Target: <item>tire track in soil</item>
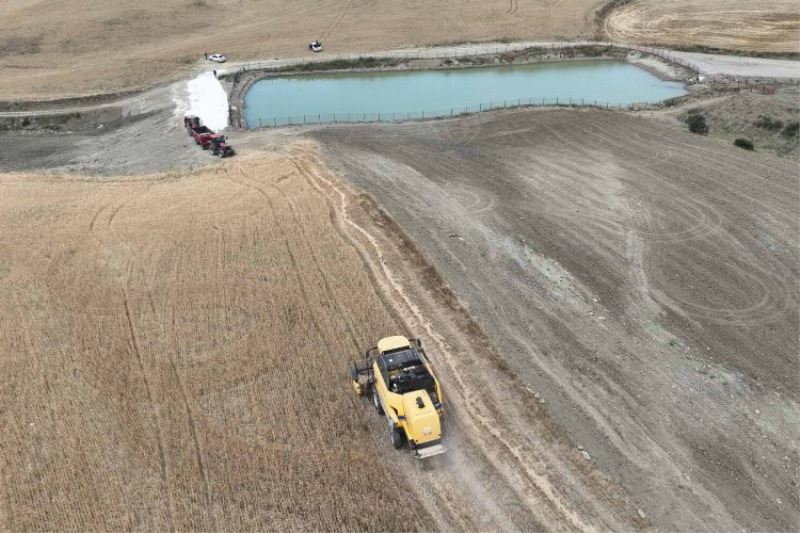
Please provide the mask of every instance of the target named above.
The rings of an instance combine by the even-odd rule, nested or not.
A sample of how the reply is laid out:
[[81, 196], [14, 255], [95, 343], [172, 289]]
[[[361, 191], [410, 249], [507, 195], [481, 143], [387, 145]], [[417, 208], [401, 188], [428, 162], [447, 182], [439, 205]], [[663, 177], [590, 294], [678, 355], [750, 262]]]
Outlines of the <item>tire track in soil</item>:
[[[4, 523], [8, 525], [8, 531], [15, 531], [18, 529], [14, 527], [13, 517], [15, 516], [14, 506], [11, 497], [10, 491], [6, 488], [3, 489], [5, 504], [8, 511], [5, 516], [0, 516], [0, 524]], [[3, 487], [10, 487], [11, 485], [3, 475]]]
[[[180, 348], [176, 313], [180, 283], [181, 258], [179, 254], [176, 259], [175, 280], [175, 297], [173, 301], [171, 316], [171, 321], [173, 333], [173, 353], [168, 353], [168, 358], [171, 370], [178, 387], [187, 419], [193, 444], [194, 453], [200, 475], [203, 483], [209, 521], [212, 526], [212, 530], [217, 530], [216, 516], [213, 511], [210, 483], [205, 466], [202, 450], [197, 433], [197, 428], [194, 414], [189, 401], [184, 382], [177, 369], [175, 358], [179, 354]], [[177, 243], [173, 243], [175, 247], [177, 253]]]
[[[332, 223], [337, 233], [344, 242], [350, 243], [352, 238], [347, 234], [342, 217], [336, 215], [336, 209], [324, 190], [310, 177], [298, 159], [297, 162], [297, 167], [300, 171], [300, 175], [306, 180], [308, 184], [318, 192], [324, 199], [329, 208]], [[408, 336], [413, 336], [412, 331], [407, 322], [387, 299], [383, 291], [377, 289], [376, 293], [387, 311], [395, 322], [400, 325]], [[357, 253], [371, 282], [375, 287], [379, 287], [380, 285], [366, 256], [360, 248], [356, 247]]]
[[[525, 484], [525, 497], [530, 497], [530, 491], [537, 493], [539, 502], [545, 504], [552, 514], [548, 517], [537, 516], [537, 520], [556, 521], [558, 514], [570, 522], [570, 513], [564, 511], [545, 485], [544, 480], [526, 466], [521, 458], [522, 448], [513, 442], [504, 438], [491, 421], [492, 414], [487, 414], [476, 398], [481, 394], [474, 394], [471, 386], [465, 383], [457, 368], [459, 363], [456, 363], [446, 340], [433, 329], [433, 325], [425, 319], [418, 307], [409, 299], [406, 292], [384, 261], [381, 246], [368, 231], [347, 217], [345, 203], [346, 195], [315, 170], [313, 175], [329, 185], [342, 196], [343, 212], [349, 224], [363, 234], [373, 246], [385, 275], [395, 293], [399, 294], [407, 307], [430, 336], [439, 346], [439, 351], [443, 356], [452, 376], [456, 380], [455, 389], [459, 391], [463, 398], [462, 404], [466, 407], [467, 417], [463, 419], [472, 429], [476, 435], [482, 435], [484, 428], [499, 444], [499, 454], [506, 453], [518, 466]], [[497, 464], [498, 459], [497, 450], [483, 443], [482, 448], [486, 457], [500, 473], [502, 467]], [[515, 487], [515, 482], [507, 478], [510, 485]]]
[[[313, 189], [317, 191], [332, 211], [333, 221], [337, 232], [344, 241], [352, 244], [362, 262], [370, 280], [374, 285], [375, 291], [395, 321], [403, 328], [407, 335], [411, 336], [413, 330], [403, 316], [399, 314], [395, 303], [389, 302], [375, 271], [368, 258], [368, 252], [362, 248], [361, 243], [354, 240], [346, 231], [342, 224], [353, 222], [348, 218], [336, 215], [335, 207], [327, 191], [320, 186], [312, 176], [312, 171], [308, 169], [308, 163], [304, 163], [296, 158], [294, 158], [301, 175]], [[436, 498], [439, 507], [427, 503], [425, 507], [429, 514], [437, 520], [438, 530], [453, 530], [453, 524], [443, 521], [441, 517], [444, 510], [450, 513], [450, 520], [457, 520], [462, 513], [461, 509], [453, 507], [454, 503], [448, 497], [441, 494], [444, 490], [434, 495], [430, 494], [430, 486], [421, 482], [415, 477], [407, 476], [409, 483], [417, 487], [423, 502], [428, 502], [431, 497]], [[463, 520], [459, 522], [461, 529], [467, 528], [466, 524]]]
[[[30, 353], [41, 368], [40, 374], [42, 378], [45, 390], [47, 394], [47, 410], [52, 427], [55, 428], [56, 424], [56, 418], [51, 397], [51, 385], [46, 373], [47, 366], [43, 364], [43, 361], [38, 351], [34, 349], [29, 327], [27, 321], [20, 317], [20, 328], [23, 332], [26, 344]], [[4, 490], [5, 501], [9, 512], [7, 516], [7, 522], [9, 526], [8, 531], [15, 531], [12, 520], [14, 513], [14, 506], [11, 497], [10, 491]], [[20, 300], [18, 294], [14, 294], [18, 309], [24, 309]], [[3, 520], [0, 520], [0, 524], [2, 524]], [[5, 485], [10, 487], [10, 484]]]
[[[292, 216], [297, 222], [303, 234], [304, 242], [308, 247], [316, 268], [323, 282], [324, 287], [330, 301], [334, 303], [339, 314], [346, 326], [356, 354], [361, 353], [362, 349], [359, 345], [357, 335], [355, 335], [352, 325], [339, 300], [335, 297], [322, 267], [310, 239], [308, 237], [305, 226], [297, 215], [300, 209], [297, 203], [276, 186], [268, 185], [272, 188], [286, 199], [287, 203], [292, 206]], [[289, 159], [298, 172], [302, 175], [302, 170], [293, 158]], [[331, 209], [326, 200], [325, 203], [331, 214]]]
[[[122, 288], [123, 304], [129, 337], [129, 342], [134, 352], [142, 377], [149, 409], [152, 415], [159, 455], [160, 476], [164, 501], [170, 526], [169, 531], [175, 533], [175, 516], [173, 495], [169, 487], [169, 469], [166, 459], [164, 437], [159, 415], [155, 406], [154, 395], [146, 370], [137, 339], [135, 326], [132, 317], [129, 295], [129, 285], [133, 264], [132, 253], [129, 258], [126, 278]], [[116, 236], [112, 226], [113, 220], [125, 205], [148, 192], [152, 182], [145, 190], [127, 197], [113, 209], [105, 227]], [[107, 248], [106, 243], [97, 236], [97, 220], [100, 215], [110, 204], [97, 212], [90, 223], [90, 230], [101, 245]]]
[[[322, 327], [320, 322], [314, 312], [315, 306], [314, 306], [306, 288], [306, 285], [300, 275], [301, 268], [293, 251], [289, 243], [289, 237], [283, 225], [277, 223], [283, 238], [284, 245], [292, 266], [292, 271], [303, 296], [303, 300], [306, 306], [309, 315], [320, 337], [327, 346], [334, 346], [337, 344], [332, 340], [327, 338], [326, 330]], [[272, 198], [260, 187], [247, 182], [238, 180], [230, 175], [230, 169], [225, 168], [226, 178], [240, 186], [253, 190], [265, 199], [271, 211], [273, 220], [278, 221], [280, 220]], [[238, 169], [242, 178], [246, 178], [242, 169]]]
[[124, 307], [130, 340], [142, 376], [149, 408], [152, 414], [153, 420], [157, 435], [162, 490], [168, 513], [170, 527], [168, 531], [175, 533], [174, 504], [171, 490], [169, 490], [169, 469], [166, 460], [163, 432], [155, 404], [152, 388], [148, 378], [146, 370], [137, 340], [136, 331], [131, 314], [127, 284], [126, 279], [126, 286], [121, 290], [124, 301]]
[[[657, 300], [678, 312], [722, 324], [738, 326], [752, 326], [771, 320], [787, 311], [792, 303], [788, 296], [794, 290], [783, 276], [766, 270], [754, 263], [751, 268], [757, 272], [750, 272], [740, 267], [735, 267], [741, 277], [749, 280], [758, 287], [760, 300], [752, 305], [739, 308], [719, 308], [693, 303], [685, 299], [664, 294]], [[677, 188], [674, 195], [663, 194], [664, 201], [676, 201], [676, 209], [682, 209], [687, 215], [686, 220], [690, 220], [690, 227], [670, 232], [649, 231], [640, 228], [636, 230], [640, 239], [646, 243], [665, 244], [681, 244], [689, 241], [705, 239], [714, 236], [729, 240], [734, 239], [724, 231], [722, 213], [709, 204], [678, 196]], [[605, 142], [630, 155], [632, 161], [641, 155], [624, 143], [610, 139], [591, 125], [580, 129], [580, 138], [593, 138], [598, 142]], [[581, 219], [588, 220], [615, 233], [624, 234], [625, 227], [620, 222], [602, 214], [582, 215]], [[642, 169], [638, 164], [625, 162], [624, 158], [619, 158], [618, 164], [629, 171], [655, 178], [662, 176], [653, 169]], [[545, 127], [551, 135], [580, 154], [582, 148], [566, 139], [553, 129]], [[575, 216], [570, 210], [559, 214], [565, 219]], [[687, 166], [671, 161], [676, 167], [689, 170]], [[709, 280], [716, 276], [709, 272]], [[664, 188], [669, 185], [661, 179]], [[731, 246], [736, 246], [736, 242], [731, 242]], [[760, 274], [767, 280], [762, 280]]]
[[[718, 152], [711, 148], [707, 148], [702, 145], [681, 140], [676, 135], [670, 138], [673, 144], [682, 148], [686, 154], [705, 154], [710, 157], [693, 157], [693, 164], [708, 166], [708, 160], [714, 161], [714, 167], [717, 171], [724, 169], [733, 174], [740, 173], [745, 170], [732, 158], [720, 158]], [[657, 145], [663, 141], [660, 132], [640, 126], [635, 122], [631, 121], [627, 126], [628, 131], [634, 136], [641, 139], [650, 139], [653, 144]], [[770, 172], [780, 172], [780, 169], [770, 164], [768, 160], [763, 159], [747, 158], [748, 165], [756, 166]], [[788, 194], [797, 195], [797, 189], [786, 187], [780, 184], [774, 184]], [[681, 168], [693, 169], [697, 167], [691, 167], [686, 164], [680, 164]], [[608, 142], [613, 139], [607, 137]]]
[[[578, 515], [565, 507], [563, 503], [555, 494], [546, 479], [532, 470], [521, 454], [522, 448], [507, 440], [476, 402], [469, 386], [463, 381], [447, 343], [434, 329], [432, 324], [426, 320], [417, 306], [411, 300], [384, 260], [380, 244], [368, 231], [356, 223], [347, 213], [348, 195], [314, 169], [309, 171], [309, 177], [321, 181], [324, 185], [316, 185], [318, 190], [323, 191], [325, 186], [341, 198], [340, 214], [348, 225], [361, 234], [372, 246], [390, 290], [398, 295], [406, 308], [412, 313], [431, 339], [439, 346], [439, 352], [443, 357], [464, 398], [463, 404], [470, 416], [467, 422], [474, 426], [475, 435], [489, 434], [505, 453], [509, 455], [518, 467], [518, 472], [527, 480], [528, 488], [536, 492], [541, 503], [548, 507], [552, 515], [548, 517], [536, 517], [552, 520], [560, 516], [564, 522], [569, 523], [571, 528], [585, 530], [589, 528]], [[356, 239], [350, 238], [350, 242], [365, 254], [369, 254]], [[502, 469], [494, 462], [498, 459], [487, 452], [487, 458], [501, 473]], [[380, 291], [385, 290], [380, 284], [376, 289]], [[318, 160], [313, 158], [317, 165], [322, 166]]]
[[[740, 267], [734, 267], [740, 276], [758, 287], [759, 301], [749, 306], [738, 308], [718, 308], [691, 302], [683, 298], [671, 296], [661, 293], [660, 302], [678, 312], [722, 324], [738, 326], [752, 326], [771, 320], [787, 311], [792, 304], [790, 296], [794, 290], [782, 275], [767, 270], [755, 264], [756, 258], [750, 268], [756, 272], [750, 272]], [[663, 194], [663, 200], [677, 202], [675, 209], [681, 210], [687, 215], [681, 219], [690, 221], [689, 227], [672, 231], [650, 231], [640, 227], [636, 230], [639, 238], [646, 243], [665, 244], [681, 244], [689, 241], [705, 239], [714, 236], [731, 241], [731, 246], [737, 246], [734, 237], [725, 233], [722, 213], [708, 203], [682, 197], [680, 190], [673, 186], [676, 195]], [[585, 124], [580, 129], [580, 138], [591, 138], [601, 144], [608, 144], [628, 156], [631, 162], [624, 157], [616, 158], [619, 165], [629, 171], [655, 178], [662, 175], [653, 168], [668, 161], [678, 169], [696, 170], [698, 166], [705, 168], [710, 172], [719, 172], [720, 167], [708, 164], [700, 156], [693, 168], [679, 161], [670, 150], [670, 157], [659, 157], [639, 163], [634, 163], [642, 158], [642, 154], [632, 149], [627, 143], [611, 138], [600, 128], [592, 124]], [[587, 214], [583, 213], [580, 218], [608, 231], [624, 235], [627, 228], [617, 220], [601, 213]], [[583, 145], [566, 138], [551, 127], [543, 126], [550, 136], [576, 153], [593, 156]], [[574, 220], [574, 211], [567, 209], [562, 212], [554, 211], [555, 215], [567, 220]], [[709, 150], [686, 143], [677, 143], [688, 149], [692, 149], [699, 153], [708, 153]], [[644, 138], [655, 138], [652, 131], [630, 129]], [[714, 273], [708, 273], [709, 279], [714, 279]], [[661, 180], [664, 187], [670, 185]], [[760, 201], [752, 200], [760, 206]], [[732, 162], [725, 164], [736, 165]], [[577, 168], [576, 175], [580, 174]]]
[[343, 6], [337, 13], [333, 20], [328, 26], [323, 29], [318, 38], [319, 41], [331, 35], [334, 29], [339, 25], [345, 14], [353, 2], [355, 0], [343, 0]]
[[[686, 211], [695, 214], [698, 221], [687, 228], [669, 232], [656, 232], [637, 227], [637, 232], [644, 241], [659, 243], [679, 243], [704, 238], [719, 233], [722, 229], [722, 215], [708, 204], [694, 205], [698, 203], [690, 199], [682, 199], [664, 194], [664, 198], [675, 200]], [[543, 126], [553, 138], [558, 139], [563, 146], [567, 146], [576, 153], [582, 153], [591, 159], [591, 154], [580, 146], [562, 135], [551, 127]], [[615, 158], [617, 164], [628, 171], [649, 176], [654, 178], [660, 175], [652, 170], [641, 169], [638, 164], [627, 163], [621, 158]], [[592, 218], [617, 228], [616, 232], [624, 236], [627, 229], [616, 220], [603, 214], [594, 214], [585, 218]], [[636, 160], [639, 154], [622, 143], [614, 143], [618, 148], [628, 151], [632, 159]], [[581, 128], [581, 134], [587, 138], [600, 138], [597, 133]], [[665, 182], [663, 186], [669, 186]]]
[[[342, 226], [343, 218], [348, 224], [352, 224], [351, 218], [335, 216], [335, 209], [326, 191], [312, 177], [312, 172], [305, 167], [302, 162], [296, 160], [298, 169], [301, 175], [323, 198], [328, 205], [334, 212], [335, 227], [341, 238], [355, 246], [358, 255], [361, 259], [372, 283], [374, 284], [376, 291], [386, 308], [397, 322], [405, 331], [410, 336], [412, 329], [406, 321], [399, 313], [393, 304], [389, 302], [368, 258], [368, 253], [361, 247], [361, 243], [352, 239]], [[440, 494], [433, 495], [441, 507], [426, 505], [426, 510], [437, 522], [439, 530], [449, 530], [453, 528], [452, 524], [443, 522], [442, 511], [447, 510], [450, 514], [451, 520], [455, 520], [461, 515], [461, 509], [455, 508], [449, 498]], [[409, 482], [421, 492], [420, 496], [423, 502], [428, 502], [430, 486], [426, 485], [421, 486], [419, 481], [408, 476]], [[466, 527], [463, 521], [459, 523], [462, 529]]]
[[[788, 281], [789, 273], [785, 276], [769, 270], [758, 264], [759, 257], [752, 257], [753, 261], [748, 270], [739, 266], [730, 265], [738, 272], [740, 279], [748, 279], [759, 288], [760, 300], [751, 306], [736, 308], [718, 308], [696, 304], [684, 299], [671, 297], [664, 303], [675, 308], [673, 301], [679, 303], [678, 309], [694, 316], [722, 324], [744, 326], [753, 326], [781, 315], [789, 309], [794, 288]], [[709, 204], [688, 198], [678, 201], [678, 207], [683, 208], [690, 219], [699, 220], [697, 224], [685, 230], [672, 232], [650, 232], [646, 230], [636, 230], [644, 241], [665, 244], [677, 244], [718, 235], [721, 240], [728, 240], [734, 249], [737, 245], [736, 237], [724, 231], [722, 213]], [[623, 143], [611, 141], [594, 127], [588, 126], [581, 129], [582, 137], [591, 137], [608, 142], [631, 154], [636, 153]], [[655, 178], [661, 175], [653, 170], [640, 170], [635, 163], [620, 163], [623, 168]], [[696, 167], [705, 167], [711, 172], [720, 169], [703, 163], [703, 158], [699, 157]], [[688, 165], [672, 161], [677, 168], [689, 170]], [[708, 278], [713, 280], [718, 273], [707, 272]], [[677, 199], [677, 195], [670, 196], [664, 195], [664, 200]], [[755, 199], [751, 200], [755, 203], [762, 205]]]
[[512, 15], [515, 13], [515, 9], [517, 6], [516, 1], [518, 0], [508, 0], [508, 6], [505, 13], [508, 15]]

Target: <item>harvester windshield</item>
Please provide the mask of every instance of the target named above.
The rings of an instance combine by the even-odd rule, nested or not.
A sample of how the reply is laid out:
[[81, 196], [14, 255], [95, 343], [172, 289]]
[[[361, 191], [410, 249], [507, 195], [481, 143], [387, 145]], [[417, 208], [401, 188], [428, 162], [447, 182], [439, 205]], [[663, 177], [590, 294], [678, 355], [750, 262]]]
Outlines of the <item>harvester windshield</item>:
[[386, 354], [379, 358], [378, 364], [390, 391], [401, 394], [417, 390], [426, 390], [433, 395], [436, 391], [435, 380], [426, 367], [418, 351], [410, 347], [403, 350], [399, 350]]

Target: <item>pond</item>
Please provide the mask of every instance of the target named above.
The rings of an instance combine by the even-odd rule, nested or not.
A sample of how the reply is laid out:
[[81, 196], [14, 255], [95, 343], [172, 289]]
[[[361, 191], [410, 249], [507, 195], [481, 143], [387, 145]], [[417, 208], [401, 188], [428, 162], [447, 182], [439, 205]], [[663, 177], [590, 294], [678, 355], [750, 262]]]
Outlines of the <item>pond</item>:
[[653, 103], [685, 94], [684, 83], [663, 81], [647, 71], [624, 61], [574, 61], [558, 63], [483, 67], [459, 69], [374, 72], [348, 72], [267, 78], [254, 83], [245, 96], [245, 119], [248, 127], [311, 123], [385, 121], [397, 121], [448, 116], [519, 105], [597, 105], [607, 107], [626, 106], [635, 103]]

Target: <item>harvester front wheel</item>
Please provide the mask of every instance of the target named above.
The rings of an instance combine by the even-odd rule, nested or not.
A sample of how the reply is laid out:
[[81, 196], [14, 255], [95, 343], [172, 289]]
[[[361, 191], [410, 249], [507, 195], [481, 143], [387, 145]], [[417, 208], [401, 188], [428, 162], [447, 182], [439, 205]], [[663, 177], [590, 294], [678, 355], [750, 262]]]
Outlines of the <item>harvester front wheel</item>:
[[390, 437], [392, 444], [395, 449], [399, 449], [402, 448], [405, 439], [404, 438], [403, 431], [397, 427], [393, 427], [390, 433]]
[[377, 392], [373, 386], [371, 395], [372, 395], [373, 404], [377, 413], [382, 416], [385, 414], [384, 410], [382, 406]]

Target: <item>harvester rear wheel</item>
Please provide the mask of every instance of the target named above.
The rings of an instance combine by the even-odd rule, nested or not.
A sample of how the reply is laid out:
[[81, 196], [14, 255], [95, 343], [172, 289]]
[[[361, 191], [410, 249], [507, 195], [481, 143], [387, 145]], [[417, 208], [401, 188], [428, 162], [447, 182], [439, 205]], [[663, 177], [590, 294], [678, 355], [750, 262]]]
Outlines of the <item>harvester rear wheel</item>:
[[379, 399], [378, 394], [374, 387], [373, 387], [371, 392], [373, 404], [375, 408], [377, 413], [382, 416], [385, 414], [384, 410], [381, 404]]
[[405, 439], [404, 438], [403, 431], [399, 428], [393, 427], [390, 433], [390, 437], [392, 444], [395, 449], [399, 449], [402, 448]]

